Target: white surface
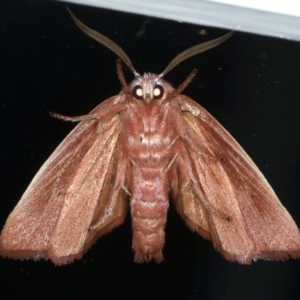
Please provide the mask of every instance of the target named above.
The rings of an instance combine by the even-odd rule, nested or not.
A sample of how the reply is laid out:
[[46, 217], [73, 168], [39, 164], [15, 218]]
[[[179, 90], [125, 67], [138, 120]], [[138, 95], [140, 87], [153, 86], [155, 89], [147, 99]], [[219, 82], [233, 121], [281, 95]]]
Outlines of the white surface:
[[214, 0], [148, 0], [68, 0], [68, 2], [110, 9], [162, 18], [173, 20], [234, 30], [248, 32], [300, 41], [300, 0], [282, 0], [278, 1], [272, 0]]
[[221, 3], [225, 4], [229, 4], [246, 8], [256, 9], [259, 10], [281, 14], [283, 14], [300, 17], [300, 1], [298, 0], [284, 0], [286, 1], [278, 0], [259, 0], [261, 1], [255, 0], [210, 0], [213, 2]]

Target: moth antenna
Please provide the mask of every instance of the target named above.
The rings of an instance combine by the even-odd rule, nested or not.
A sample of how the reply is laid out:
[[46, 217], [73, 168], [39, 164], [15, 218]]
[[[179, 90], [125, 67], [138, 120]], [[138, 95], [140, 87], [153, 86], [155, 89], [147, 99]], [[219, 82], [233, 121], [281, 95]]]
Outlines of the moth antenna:
[[93, 39], [100, 43], [106, 47], [118, 56], [127, 66], [132, 72], [136, 78], [137, 77], [140, 76], [138, 72], [135, 69], [129, 57], [121, 47], [113, 41], [104, 35], [93, 29], [88, 27], [77, 18], [68, 7], [66, 7], [71, 17], [77, 26], [87, 35]]
[[185, 60], [186, 60], [191, 57], [206, 51], [215, 47], [221, 44], [230, 38], [234, 33], [235, 32], [231, 31], [220, 37], [203, 43], [198, 44], [187, 49], [183, 51], [174, 58], [167, 66], [164, 70], [159, 76], [159, 78], [163, 77], [164, 76], [175, 67]]

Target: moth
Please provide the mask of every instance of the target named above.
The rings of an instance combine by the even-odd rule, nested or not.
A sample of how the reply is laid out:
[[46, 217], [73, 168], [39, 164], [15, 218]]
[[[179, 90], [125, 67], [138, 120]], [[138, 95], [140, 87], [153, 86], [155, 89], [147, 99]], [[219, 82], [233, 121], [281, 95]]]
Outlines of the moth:
[[15, 259], [49, 259], [58, 266], [81, 258], [97, 239], [121, 224], [130, 210], [132, 223], [134, 262], [162, 262], [169, 198], [179, 214], [189, 227], [203, 237], [211, 241], [215, 249], [228, 260], [248, 264], [259, 259], [268, 260], [280, 260], [300, 257], [300, 235], [297, 226], [257, 167], [234, 139], [207, 111], [182, 92], [197, 73], [193, 72], [176, 88], [162, 78], [172, 69], [186, 59], [219, 45], [232, 36], [232, 31], [218, 38], [192, 47], [177, 55], [159, 75], [148, 73], [141, 75], [136, 71], [128, 55], [112, 40], [85, 25], [70, 12], [75, 23], [83, 32], [115, 53], [132, 72], [135, 79], [127, 85], [122, 69], [121, 62], [117, 61], [117, 73], [122, 89], [120, 93], [106, 100], [89, 113], [81, 116], [70, 117], [57, 114], [52, 114], [62, 120], [80, 122], [51, 155], [35, 176], [19, 202], [8, 218], [0, 237], [0, 255]]

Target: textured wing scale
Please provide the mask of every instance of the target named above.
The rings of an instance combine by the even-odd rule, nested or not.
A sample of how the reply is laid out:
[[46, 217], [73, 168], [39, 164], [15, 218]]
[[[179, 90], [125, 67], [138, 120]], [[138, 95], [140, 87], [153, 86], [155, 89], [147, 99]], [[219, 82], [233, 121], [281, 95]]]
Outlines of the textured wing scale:
[[283, 206], [266, 180], [250, 158], [232, 137], [210, 114], [188, 97], [179, 95], [182, 109], [191, 111], [183, 113], [186, 124], [185, 148], [189, 155], [189, 160], [180, 165], [180, 174], [185, 174], [186, 163], [193, 169], [193, 178], [188, 178], [184, 175], [179, 176], [179, 194], [175, 202], [178, 211], [190, 227], [206, 238], [212, 241], [215, 248], [229, 260], [235, 260], [244, 264], [249, 264], [252, 260], [263, 259], [273, 259], [278, 260], [293, 257], [300, 257], [300, 235], [296, 224]]
[[[116, 176], [123, 177], [118, 174], [118, 163], [120, 152], [119, 140], [121, 127], [119, 116], [116, 115], [108, 121], [102, 124], [99, 120], [91, 120], [82, 122], [73, 130], [53, 153], [41, 168], [34, 178], [18, 204], [9, 217], [3, 230], [0, 240], [0, 250], [2, 255], [14, 258], [47, 258], [58, 264], [63, 264], [81, 257], [84, 252], [93, 242], [97, 237], [123, 222], [127, 211], [126, 195], [122, 188], [113, 184]], [[99, 112], [108, 105], [112, 105], [117, 97], [113, 97], [93, 110], [93, 114]]]

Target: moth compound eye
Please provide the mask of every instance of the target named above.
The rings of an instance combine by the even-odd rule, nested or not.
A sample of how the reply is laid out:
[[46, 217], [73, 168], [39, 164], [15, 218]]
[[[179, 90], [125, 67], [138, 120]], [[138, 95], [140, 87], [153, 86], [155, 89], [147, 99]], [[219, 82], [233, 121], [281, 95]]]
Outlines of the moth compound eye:
[[157, 85], [154, 87], [153, 94], [153, 98], [156, 99], [161, 99], [163, 97], [164, 91], [163, 87], [161, 85]]
[[143, 98], [143, 91], [141, 86], [139, 85], [137, 85], [133, 88], [132, 93], [133, 97], [135, 97], [137, 99], [142, 100]]

